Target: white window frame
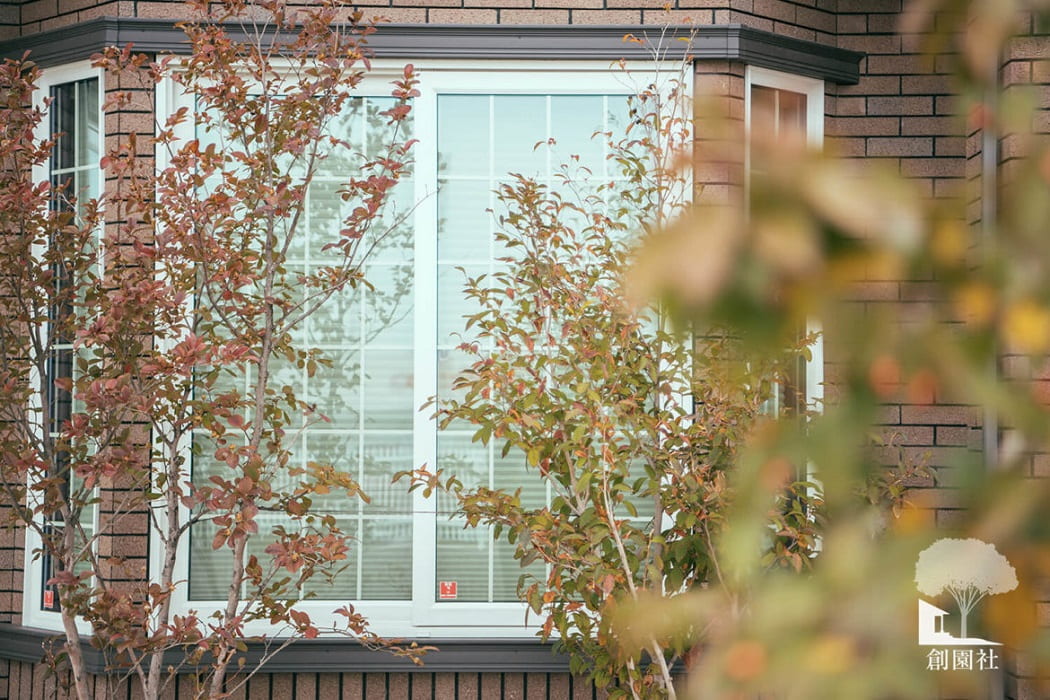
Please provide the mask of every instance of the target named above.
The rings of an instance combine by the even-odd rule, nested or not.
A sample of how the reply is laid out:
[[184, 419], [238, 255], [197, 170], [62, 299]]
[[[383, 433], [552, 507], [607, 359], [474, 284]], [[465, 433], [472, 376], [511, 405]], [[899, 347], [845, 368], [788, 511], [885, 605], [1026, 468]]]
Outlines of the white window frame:
[[[751, 98], [753, 85], [799, 93], [806, 96], [806, 127], [807, 143], [809, 147], [818, 150], [822, 148], [824, 139], [825, 84], [822, 79], [812, 78], [756, 66], [748, 65], [745, 72], [745, 202], [749, 193], [751, 164]], [[811, 349], [811, 356], [805, 366], [805, 384], [803, 391], [807, 406], [822, 406], [824, 395], [824, 343], [821, 325], [818, 319], [808, 318], [806, 325], [807, 334], [820, 334]]]
[[[446, 94], [598, 95], [631, 93], [621, 68], [603, 61], [484, 61], [438, 60], [414, 63], [420, 78], [420, 96], [413, 101], [413, 137], [419, 140], [414, 150], [415, 249], [414, 254], [414, 405], [419, 406], [437, 393], [437, 317], [432, 311], [437, 289], [437, 151], [435, 145], [437, 134], [437, 97]], [[528, 606], [521, 602], [466, 602], [437, 600], [436, 541], [437, 522], [436, 499], [425, 499], [419, 489], [413, 494], [412, 597], [404, 601], [348, 601], [370, 621], [375, 632], [388, 637], [534, 638], [543, 618], [527, 614]], [[430, 417], [431, 411], [416, 411], [413, 426], [413, 467], [436, 464], [436, 421]], [[178, 614], [193, 609], [205, 617], [218, 601], [188, 600], [188, 546], [183, 546], [177, 556], [176, 579], [182, 581], [173, 595], [173, 608]], [[400, 75], [401, 63], [377, 60], [358, 93], [364, 95], [389, 96], [389, 81]], [[170, 79], [157, 88], [157, 110], [159, 123], [180, 106], [190, 106]], [[332, 622], [332, 610], [345, 601], [305, 601], [298, 606], [322, 625]], [[160, 544], [152, 532], [150, 571], [159, 571]], [[262, 622], [246, 627], [247, 635], [274, 631]], [[192, 139], [192, 123], [182, 124], [176, 136]], [[649, 74], [653, 64], [637, 64], [633, 75]], [[167, 167], [167, 154], [157, 150], [157, 169]]]
[[[60, 612], [41, 609], [39, 602], [40, 592], [43, 588], [43, 557], [34, 557], [34, 552], [42, 547], [41, 539], [33, 528], [26, 528], [24, 546], [24, 588], [22, 598], [22, 625], [57, 630], [63, 627]], [[90, 61], [80, 61], [75, 63], [43, 69], [33, 97], [33, 108], [43, 109], [53, 87], [86, 79], [96, 78], [98, 82], [98, 97], [99, 151], [103, 153], [105, 144], [104, 75], [102, 69], [91, 66]], [[45, 164], [35, 166], [31, 175], [36, 182], [50, 181], [51, 165], [50, 160]], [[37, 125], [35, 137], [40, 140], [51, 138], [50, 109], [47, 116]], [[32, 408], [38, 409], [40, 378], [34, 371], [31, 376], [31, 383], [39, 390], [32, 392]], [[90, 625], [78, 618], [77, 625], [81, 633], [90, 633]], [[98, 508], [92, 508], [93, 531], [98, 531]], [[98, 173], [100, 187], [104, 189], [104, 174], [99, 164]]]

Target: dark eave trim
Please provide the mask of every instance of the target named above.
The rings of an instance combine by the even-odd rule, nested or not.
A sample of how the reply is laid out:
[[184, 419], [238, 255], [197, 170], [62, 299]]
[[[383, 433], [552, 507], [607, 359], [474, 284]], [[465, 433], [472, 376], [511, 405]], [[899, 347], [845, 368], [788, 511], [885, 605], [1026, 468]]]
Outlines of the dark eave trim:
[[[651, 53], [645, 46], [622, 40], [628, 32], [639, 37], [656, 32], [652, 26], [512, 25], [422, 25], [386, 24], [370, 37], [368, 42], [377, 57], [403, 59], [509, 59], [588, 60], [648, 59]], [[700, 26], [689, 52], [698, 60], [730, 60], [845, 84], [855, 84], [859, 77], [859, 61], [865, 54], [772, 33], [737, 24]], [[32, 59], [44, 67], [88, 58], [105, 47], [132, 44], [140, 52], [185, 51], [186, 37], [170, 20], [102, 17], [74, 25], [0, 42], [0, 57], [16, 58], [30, 50]], [[667, 38], [667, 52], [681, 54], [688, 44]]]
[[[350, 639], [329, 639], [299, 640], [275, 655], [264, 667], [266, 673], [315, 672], [512, 672], [561, 673], [569, 671], [568, 656], [553, 653], [553, 646], [533, 639], [423, 639], [420, 644], [439, 647], [424, 656], [424, 665], [420, 666], [382, 651], [373, 651]], [[56, 649], [63, 643], [63, 633], [0, 623], [0, 658], [31, 663], [42, 661], [44, 644], [53, 643]], [[102, 652], [82, 641], [86, 669], [89, 673], [100, 674], [120, 670], [119, 666], [108, 664]], [[246, 655], [246, 666], [251, 668], [258, 664], [264, 650], [260, 643], [249, 643]], [[169, 663], [178, 664], [180, 655], [172, 653]], [[194, 667], [184, 666], [180, 671], [191, 672]]]

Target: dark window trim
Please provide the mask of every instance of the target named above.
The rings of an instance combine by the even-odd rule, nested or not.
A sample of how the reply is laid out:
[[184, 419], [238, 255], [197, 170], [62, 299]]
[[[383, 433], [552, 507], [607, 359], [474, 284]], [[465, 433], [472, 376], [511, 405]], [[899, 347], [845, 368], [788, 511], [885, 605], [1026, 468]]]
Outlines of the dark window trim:
[[[551, 26], [483, 25], [419, 25], [387, 24], [368, 40], [377, 57], [404, 59], [520, 59], [593, 60], [644, 59], [650, 55], [644, 46], [622, 40], [628, 32], [641, 37], [655, 27], [626, 25], [608, 26], [559, 25]], [[865, 54], [784, 36], [736, 24], [700, 26], [690, 53], [698, 60], [731, 60], [844, 84], [856, 84], [859, 77], [859, 63]], [[0, 57], [18, 58], [30, 50], [32, 59], [44, 67], [88, 58], [106, 46], [132, 45], [141, 52], [178, 51], [185, 46], [185, 35], [169, 20], [105, 17], [0, 43]], [[685, 51], [685, 43], [668, 39], [668, 53]]]
[[[537, 639], [419, 639], [419, 644], [439, 647], [424, 657], [424, 665], [420, 666], [382, 651], [372, 651], [350, 638], [299, 640], [274, 656], [264, 667], [265, 673], [314, 672], [514, 672], [560, 673], [569, 671], [568, 655], [553, 653], [553, 644], [541, 642]], [[42, 662], [46, 645], [51, 644], [57, 650], [64, 642], [63, 633], [9, 624], [0, 624], [0, 658], [31, 663]], [[126, 672], [118, 663], [107, 663], [107, 657], [87, 641], [81, 641], [87, 672], [94, 674]], [[249, 641], [246, 656], [246, 667], [251, 668], [258, 664], [263, 652], [263, 644]], [[173, 651], [170, 662], [177, 665], [182, 655]], [[179, 671], [188, 673], [196, 669], [186, 665]]]

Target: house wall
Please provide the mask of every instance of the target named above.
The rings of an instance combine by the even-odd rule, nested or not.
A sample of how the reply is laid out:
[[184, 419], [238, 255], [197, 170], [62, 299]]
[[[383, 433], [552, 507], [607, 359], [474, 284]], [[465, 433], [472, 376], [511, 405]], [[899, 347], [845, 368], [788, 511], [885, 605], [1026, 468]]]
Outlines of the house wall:
[[[530, 673], [302, 673], [260, 674], [249, 679], [247, 684], [231, 693], [230, 700], [422, 700], [487, 700], [491, 698], [504, 698], [508, 700], [604, 700], [608, 694], [566, 674]], [[0, 697], [30, 700], [52, 698], [59, 700], [74, 697], [67, 690], [69, 678], [51, 676], [43, 665], [11, 662], [8, 677], [0, 681]], [[117, 699], [136, 697], [133, 683], [107, 676], [93, 676], [91, 686], [96, 698]], [[191, 700], [195, 698], [193, 677], [184, 675], [162, 695], [162, 700]], [[233, 688], [239, 682], [234, 680], [227, 686]]]
[[[827, 85], [826, 143], [847, 158], [876, 160], [913, 179], [925, 194], [934, 198], [965, 197], [970, 201], [970, 224], [980, 227], [981, 131], [957, 113], [947, 57], [924, 59], [920, 37], [902, 37], [896, 34], [902, 0], [675, 0], [666, 11], [663, 0], [370, 0], [357, 6], [396, 23], [499, 24], [658, 25], [689, 20], [702, 24], [734, 23], [867, 53], [857, 86]], [[333, 697], [450, 698], [468, 697], [597, 698], [592, 687], [563, 673], [419, 673], [316, 673], [260, 675], [249, 684], [246, 697]], [[908, 392], [882, 408], [880, 423], [885, 433], [911, 460], [927, 460], [936, 477], [916, 484], [925, 519], [946, 528], [958, 522], [963, 506], [952, 468], [982, 446], [982, 414], [978, 408], [956, 401], [947, 391]], [[180, 19], [185, 15], [182, 3], [149, 1], [35, 0], [23, 3], [0, 3], [0, 39], [28, 35], [104, 16]], [[874, 312], [887, 305], [899, 305], [918, 318], [934, 303], [932, 278], [892, 279], [872, 271], [854, 288], [853, 301]], [[1044, 94], [1036, 125], [1045, 134], [1050, 126], [1050, 50], [1046, 41], [1016, 43], [1002, 68], [1005, 84], [1035, 82]], [[745, 65], [734, 61], [709, 61], [697, 63], [697, 95], [716, 95], [729, 118], [742, 131]], [[743, 158], [703, 162], [704, 149], [725, 154], [698, 129], [701, 161], [697, 174], [703, 201], [728, 202], [742, 195]], [[21, 622], [22, 544], [19, 533], [0, 530], [0, 622]], [[59, 692], [38, 665], [0, 661], [0, 697], [48, 697]], [[134, 585], [145, 565], [149, 545], [138, 520], [129, 518], [117, 538], [105, 546], [129, 559], [128, 565], [112, 575]], [[152, 132], [152, 114], [145, 99], [106, 118], [107, 140]], [[1006, 375], [1050, 388], [1050, 368], [1033, 368], [1008, 355], [1003, 362]], [[1036, 683], [1021, 662], [1014, 667], [1008, 697], [1032, 697]], [[825, 369], [831, 401], [842, 371], [831, 340]], [[1035, 455], [1030, 466], [1032, 477], [1050, 477], [1050, 455]], [[99, 688], [106, 697], [131, 695], [125, 686]], [[1035, 614], [1050, 620], [1050, 594], [1046, 594]], [[896, 462], [896, 449], [883, 451], [886, 463]], [[1005, 166], [1011, 159], [1008, 141], [1001, 157]], [[111, 82], [106, 91], [127, 88]], [[171, 697], [184, 697], [185, 687]]]
[[[830, 87], [827, 144], [845, 158], [869, 160], [910, 178], [925, 196], [936, 198], [964, 197], [967, 185], [966, 128], [952, 95], [951, 64], [944, 55], [932, 59], [923, 54], [923, 37], [897, 34], [902, 6], [901, 0], [840, 1], [837, 18], [838, 46], [865, 52], [859, 84]], [[916, 481], [917, 499], [927, 520], [948, 528], [959, 520], [962, 505], [952, 469], [972, 450], [980, 448], [981, 411], [960, 402], [941, 386], [930, 391], [919, 387], [903, 391], [883, 406], [879, 419], [887, 446], [880, 451], [883, 463], [896, 464], [901, 450], [910, 463], [927, 462], [935, 478]], [[932, 277], [920, 275], [901, 280], [870, 269], [853, 290], [852, 300], [874, 314], [888, 305], [896, 306], [904, 319], [922, 319], [938, 300], [934, 297]], [[848, 348], [848, 339], [830, 340], [826, 376], [831, 385], [841, 383], [841, 364], [837, 361], [835, 348]]]

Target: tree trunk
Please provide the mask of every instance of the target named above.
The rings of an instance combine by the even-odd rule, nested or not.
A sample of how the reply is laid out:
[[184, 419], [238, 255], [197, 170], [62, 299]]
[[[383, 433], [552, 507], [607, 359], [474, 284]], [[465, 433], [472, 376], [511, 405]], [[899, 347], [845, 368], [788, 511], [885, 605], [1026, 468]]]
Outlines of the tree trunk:
[[63, 606], [61, 615], [65, 636], [65, 647], [73, 678], [76, 697], [80, 700], [90, 700], [91, 696], [84, 666], [79, 634], [74, 617], [68, 612], [68, 608]]

